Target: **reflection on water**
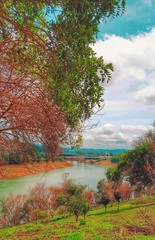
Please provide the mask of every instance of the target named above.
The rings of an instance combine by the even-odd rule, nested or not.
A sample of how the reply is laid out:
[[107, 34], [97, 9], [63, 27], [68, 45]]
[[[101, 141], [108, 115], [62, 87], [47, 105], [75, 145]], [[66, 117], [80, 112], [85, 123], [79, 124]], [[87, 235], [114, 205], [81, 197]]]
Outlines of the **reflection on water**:
[[11, 179], [5, 180], [0, 180], [0, 197], [8, 195], [10, 192], [14, 194], [22, 194], [26, 193], [29, 188], [33, 187], [36, 183], [40, 182], [44, 182], [48, 185], [58, 185], [62, 183], [64, 179], [63, 178], [64, 174], [67, 173], [69, 174], [69, 178], [77, 180], [76, 181], [76, 183], [86, 184], [89, 188], [92, 188], [96, 190], [96, 186], [99, 180], [105, 177], [105, 173], [106, 169], [105, 167], [92, 165], [87, 165], [83, 163], [74, 163], [76, 164], [72, 167], [63, 168], [54, 170], [44, 173], [42, 173], [30, 176]]

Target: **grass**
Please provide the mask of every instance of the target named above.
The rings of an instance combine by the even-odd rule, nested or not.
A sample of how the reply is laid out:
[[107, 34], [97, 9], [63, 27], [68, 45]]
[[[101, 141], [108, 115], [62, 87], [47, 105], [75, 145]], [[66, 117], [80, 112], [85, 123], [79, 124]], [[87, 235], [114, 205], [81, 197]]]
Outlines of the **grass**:
[[[86, 225], [80, 225], [80, 220], [79, 223], [75, 223], [75, 219], [74, 216], [66, 215], [65, 217], [60, 215], [53, 220], [46, 222], [45, 220], [34, 222], [28, 223], [23, 225], [2, 229], [0, 231], [0, 240], [39, 240], [48, 239], [59, 240], [57, 239], [66, 240], [120, 240], [124, 240], [128, 239], [135, 240], [155, 240], [155, 196], [152, 196], [128, 201], [124, 201], [120, 203], [120, 212], [117, 211], [117, 203], [114, 203], [112, 207], [108, 205], [107, 213], [104, 212], [104, 208], [100, 207], [92, 210], [88, 213], [86, 221]], [[146, 221], [148, 219], [141, 217], [141, 209], [145, 209], [147, 213], [151, 218], [154, 222], [154, 227]], [[79, 220], [84, 219], [81, 215]]]

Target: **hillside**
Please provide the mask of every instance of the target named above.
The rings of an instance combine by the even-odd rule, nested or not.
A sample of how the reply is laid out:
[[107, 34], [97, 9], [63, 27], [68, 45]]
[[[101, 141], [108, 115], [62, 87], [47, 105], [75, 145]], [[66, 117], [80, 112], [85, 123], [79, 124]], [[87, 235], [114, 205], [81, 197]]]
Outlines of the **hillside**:
[[62, 153], [65, 154], [82, 155], [107, 155], [105, 154], [110, 153], [112, 155], [118, 155], [120, 154], [128, 151], [128, 149], [103, 149], [87, 148], [71, 148], [67, 147], [69, 148], [65, 147], [67, 148], [62, 148]]
[[[155, 196], [151, 196], [153, 197], [139, 198], [133, 200], [125, 201], [120, 203], [120, 212], [117, 211], [117, 205], [115, 202], [112, 207], [109, 205], [106, 213], [104, 212], [104, 208], [100, 207], [96, 209], [91, 210], [88, 214], [86, 220], [86, 225], [80, 225], [79, 223], [75, 223], [75, 219], [74, 216], [66, 215], [58, 215], [51, 219], [46, 219], [33, 222], [24, 225], [3, 229], [0, 230], [0, 239], [3, 240], [7, 239], [12, 240], [36, 240], [51, 239], [56, 240], [60, 239], [65, 240], [106, 240], [110, 239], [117, 240], [121, 239], [126, 240], [126, 239], [145, 240], [155, 240]], [[83, 216], [79, 217], [82, 221]]]
[[[110, 152], [111, 155], [118, 155], [120, 154], [128, 151], [128, 149], [104, 149], [100, 148], [102, 149], [90, 148], [76, 148], [66, 147], [62, 147], [62, 154], [67, 154], [80, 155], [78, 154], [83, 155], [88, 155], [86, 154], [95, 155], [104, 155]], [[41, 144], [37, 144], [35, 145], [38, 151], [38, 152], [43, 153], [44, 153], [44, 148]]]

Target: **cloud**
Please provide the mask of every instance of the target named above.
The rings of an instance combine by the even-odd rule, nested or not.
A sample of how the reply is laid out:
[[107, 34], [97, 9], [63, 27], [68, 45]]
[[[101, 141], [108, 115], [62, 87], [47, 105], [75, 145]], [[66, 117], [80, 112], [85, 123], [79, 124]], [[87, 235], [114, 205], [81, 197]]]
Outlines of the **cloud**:
[[84, 138], [83, 147], [102, 148], [110, 148], [108, 149], [117, 148], [130, 148], [133, 139], [142, 134], [147, 130], [147, 127], [142, 125], [122, 125], [116, 126], [110, 123], [108, 123], [99, 128], [92, 129], [85, 131], [84, 132]]
[[115, 68], [110, 84], [105, 84], [104, 99], [105, 106], [100, 113], [105, 115], [95, 116], [92, 117], [92, 121], [96, 121], [100, 120], [100, 126], [97, 128], [84, 131], [84, 147], [107, 148], [130, 148], [133, 139], [145, 132], [154, 119], [155, 99], [155, 28], [147, 33], [142, 33], [136, 36], [131, 36], [127, 38], [114, 35], [105, 35], [103, 40], [99, 40], [92, 48], [96, 53], [98, 57], [102, 55], [106, 63], [112, 62]]
[[143, 0], [144, 3], [150, 6], [152, 5], [152, 1], [150, 0]]
[[[155, 104], [155, 102], [151, 102], [151, 99], [154, 99], [154, 96], [152, 92], [151, 88], [154, 89], [154, 80], [150, 76], [152, 72], [155, 72], [155, 28], [148, 33], [139, 34], [139, 35], [128, 38], [121, 37], [114, 35], [105, 35], [104, 40], [99, 40], [92, 48], [96, 53], [98, 57], [103, 55], [105, 62], [112, 62], [116, 71], [113, 74], [111, 83], [105, 86], [105, 95], [108, 101], [113, 101], [113, 106], [120, 102], [120, 104], [123, 98], [134, 106], [136, 106], [136, 99], [139, 99], [142, 94], [147, 97], [146, 101], [142, 101], [145, 106], [146, 103], [149, 105]], [[137, 94], [137, 98], [135, 97]], [[147, 94], [144, 93], [147, 92]]]
[[134, 98], [137, 100], [142, 102], [146, 105], [150, 106], [154, 106], [155, 104], [155, 70], [154, 72], [150, 74], [149, 78], [148, 85], [141, 89], [135, 93], [134, 94]]

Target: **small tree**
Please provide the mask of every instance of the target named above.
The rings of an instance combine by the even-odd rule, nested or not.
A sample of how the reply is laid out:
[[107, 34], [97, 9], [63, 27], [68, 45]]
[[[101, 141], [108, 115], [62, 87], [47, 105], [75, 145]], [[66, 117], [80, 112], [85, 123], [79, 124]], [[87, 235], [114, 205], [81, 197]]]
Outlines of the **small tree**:
[[87, 203], [86, 199], [84, 203], [83, 202], [82, 212], [84, 216], [84, 221], [86, 218], [86, 216], [90, 209], [90, 207], [89, 203]]
[[119, 205], [121, 197], [121, 196], [120, 192], [114, 192], [114, 196], [116, 200], [118, 203], [118, 212], [119, 210]]
[[88, 203], [91, 205], [89, 206], [93, 206], [95, 202], [94, 203], [95, 197], [95, 193], [93, 189], [89, 189], [91, 190], [84, 190], [83, 195]]
[[77, 184], [73, 183], [73, 185], [71, 182], [71, 186], [70, 184], [66, 190], [67, 194], [71, 195], [69, 196], [78, 195], [76, 196], [82, 195], [83, 192], [86, 187], [86, 186], [81, 184]]
[[122, 183], [119, 187], [119, 191], [121, 195], [121, 197], [123, 200], [128, 199], [128, 201], [131, 195], [132, 189], [132, 188], [129, 184], [125, 182], [126, 183]]
[[24, 218], [22, 213], [21, 209], [23, 206], [26, 200], [27, 199], [25, 195], [20, 195], [14, 196], [11, 194], [9, 194], [9, 196], [5, 198], [0, 199], [0, 207], [1, 211], [0, 218], [0, 228], [6, 227], [10, 227], [15, 225], [19, 225]]
[[57, 204], [58, 208], [59, 206], [63, 206], [67, 204], [68, 202], [68, 198], [65, 194], [61, 193], [59, 194], [58, 195], [56, 199]]
[[101, 179], [97, 184], [97, 188], [99, 193], [103, 192], [103, 191], [106, 187], [106, 180], [105, 179]]
[[102, 196], [100, 202], [100, 203], [104, 205], [105, 209], [105, 214], [107, 210], [107, 206], [110, 201], [106, 196]]
[[68, 208], [69, 212], [73, 213], [75, 216], [76, 222], [77, 224], [79, 216], [82, 212], [83, 206], [82, 202], [83, 200], [83, 198], [79, 196], [71, 196], [69, 201], [69, 205]]
[[113, 201], [114, 203], [114, 184], [113, 182], [109, 180], [109, 181], [104, 180], [106, 179], [102, 179], [98, 182], [97, 187], [99, 195], [103, 196], [101, 195], [103, 195], [110, 200], [111, 204], [112, 204]]
[[84, 190], [86, 186], [84, 185], [73, 183], [72, 181], [67, 183], [65, 190], [64, 188], [64, 193], [62, 192], [57, 195], [56, 199], [57, 207], [62, 206], [66, 206], [68, 207], [68, 211], [74, 214], [76, 219], [76, 222], [78, 222], [78, 218], [81, 213], [83, 213], [85, 219], [86, 215], [90, 208], [90, 206], [87, 201], [84, 195], [83, 194]]

